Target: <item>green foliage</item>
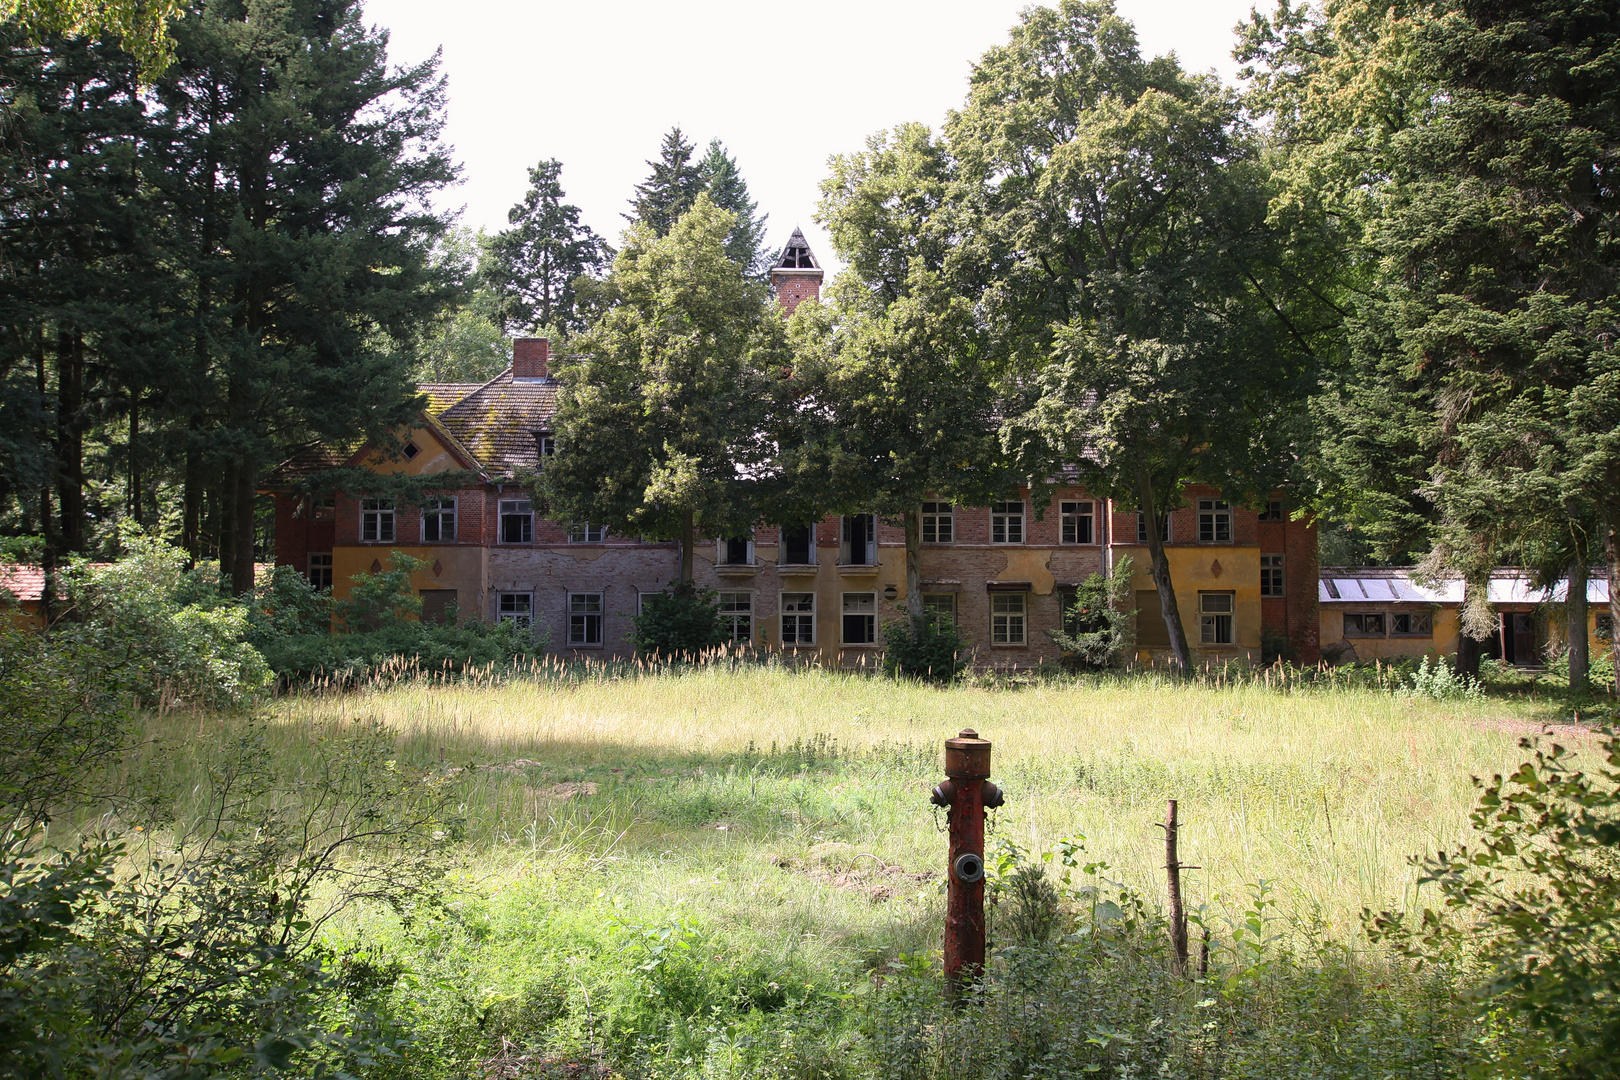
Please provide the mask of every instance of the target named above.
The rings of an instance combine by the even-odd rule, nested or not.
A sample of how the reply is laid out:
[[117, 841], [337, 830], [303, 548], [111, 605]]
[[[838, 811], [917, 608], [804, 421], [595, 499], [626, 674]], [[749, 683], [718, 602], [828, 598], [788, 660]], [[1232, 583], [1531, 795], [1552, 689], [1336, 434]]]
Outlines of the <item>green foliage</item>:
[[422, 601], [410, 583], [412, 576], [427, 565], [425, 561], [394, 550], [390, 552], [387, 569], [374, 573], [361, 572], [352, 576], [350, 593], [344, 598], [333, 602], [333, 624], [338, 631], [349, 634], [397, 628], [420, 617]]
[[644, 595], [640, 614], [632, 617], [631, 641], [638, 655], [664, 661], [691, 661], [729, 641], [726, 627], [721, 620], [715, 592], [699, 589], [689, 582], [673, 582], [666, 592]]
[[100, 653], [127, 673], [129, 689], [145, 704], [163, 707], [181, 702], [207, 706], [243, 705], [268, 685], [270, 674], [258, 652], [247, 642], [251, 621], [246, 606], [220, 594], [217, 582], [185, 569], [185, 553], [152, 535], [127, 530], [124, 537], [127, 555], [112, 564], [94, 565], [78, 559], [63, 570], [61, 577], [65, 614], [54, 625], [54, 635]]
[[917, 679], [927, 682], [946, 684], [956, 681], [966, 670], [971, 658], [971, 649], [953, 618], [926, 611], [923, 616], [893, 620], [883, 625], [885, 648], [882, 661], [884, 672], [892, 677]]
[[1065, 660], [1083, 669], [1094, 669], [1113, 666], [1129, 653], [1133, 640], [1135, 611], [1130, 608], [1132, 560], [1127, 556], [1114, 567], [1109, 578], [1095, 572], [1076, 587], [1074, 597], [1064, 606], [1062, 628], [1048, 632], [1053, 640], [1064, 652]]
[[[1610, 692], [1616, 684], [1615, 673], [1615, 662], [1612, 652], [1608, 650], [1602, 650], [1593, 655], [1590, 660], [1588, 672], [1588, 682], [1591, 689], [1600, 692]], [[1570, 668], [1569, 653], [1565, 651], [1551, 661], [1548, 666], [1549, 674], [1559, 680], [1568, 681]]]
[[487, 255], [479, 267], [480, 280], [496, 297], [496, 316], [501, 326], [512, 335], [531, 334], [541, 327], [552, 328], [566, 336], [582, 328], [583, 318], [579, 306], [578, 279], [598, 273], [610, 254], [605, 242], [580, 221], [580, 208], [563, 202], [565, 194], [560, 183], [561, 163], [553, 158], [528, 169], [530, 185], [521, 202], [508, 211], [509, 227], [488, 240]]
[[1620, 994], [1620, 780], [1620, 740], [1610, 731], [1596, 748], [1597, 767], [1587, 770], [1566, 747], [1525, 738], [1520, 745], [1535, 755], [1506, 778], [1478, 781], [1479, 800], [1471, 819], [1477, 845], [1440, 853], [1421, 862], [1423, 882], [1439, 886], [1442, 909], [1425, 909], [1416, 922], [1400, 912], [1364, 913], [1369, 934], [1411, 958], [1431, 964], [1454, 964], [1467, 957], [1485, 968], [1473, 995], [1490, 1008], [1517, 1016], [1547, 1037], [1547, 1044], [1530, 1047], [1528, 1059], [1512, 1063], [1529, 1075], [1596, 1079], [1620, 1075], [1620, 1014], [1613, 1005]]
[[[500, 299], [480, 275], [463, 301], [443, 311], [423, 332], [416, 344], [417, 361], [412, 377], [419, 382], [483, 383], [508, 367], [512, 348], [500, 322]], [[476, 233], [466, 228], [452, 228], [439, 240], [433, 264], [447, 268], [458, 280], [475, 278], [480, 261], [486, 258], [489, 239], [481, 230]]]
[[612, 532], [683, 541], [681, 580], [691, 580], [691, 550], [697, 536], [742, 535], [753, 527], [756, 510], [755, 481], [773, 449], [766, 436], [765, 409], [772, 372], [781, 370], [783, 323], [761, 284], [750, 282], [726, 252], [725, 240], [736, 218], [701, 196], [665, 237], [640, 224], [630, 229], [603, 289], [610, 300], [603, 314], [575, 344], [582, 354], [558, 365], [557, 452], [541, 474], [542, 493], [560, 519], [603, 524]]
[[1408, 688], [1412, 693], [1435, 700], [1463, 699], [1467, 700], [1478, 699], [1482, 696], [1482, 686], [1479, 680], [1464, 674], [1459, 674], [1453, 666], [1442, 659], [1425, 656], [1410, 674]]

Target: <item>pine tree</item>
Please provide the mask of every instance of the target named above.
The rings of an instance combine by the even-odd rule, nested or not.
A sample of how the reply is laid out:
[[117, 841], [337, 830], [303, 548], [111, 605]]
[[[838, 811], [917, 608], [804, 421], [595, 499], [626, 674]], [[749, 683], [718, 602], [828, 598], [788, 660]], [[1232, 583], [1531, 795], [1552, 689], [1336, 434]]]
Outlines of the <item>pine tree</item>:
[[633, 213], [624, 215], [629, 222], [646, 226], [657, 238], [667, 235], [675, 224], [693, 205], [706, 184], [702, 169], [692, 161], [694, 146], [686, 140], [680, 128], [676, 125], [663, 138], [659, 160], [646, 162], [652, 170], [647, 180], [635, 187], [635, 196], [632, 200]]
[[698, 167], [706, 190], [717, 208], [735, 213], [737, 219], [727, 240], [726, 247], [728, 255], [742, 266], [750, 278], [763, 281], [768, 279], [772, 253], [765, 248], [767, 215], [757, 215], [757, 202], [752, 199], [735, 161], [726, 151], [719, 139], [713, 139]]
[[609, 252], [601, 238], [580, 221], [580, 208], [564, 202], [565, 194], [560, 183], [561, 162], [550, 158], [529, 170], [530, 186], [522, 201], [512, 207], [507, 218], [512, 226], [490, 239], [487, 257], [480, 266], [480, 279], [499, 298], [498, 317], [507, 334], [518, 335], [543, 327], [569, 335], [582, 325], [575, 285], [577, 278], [599, 272]]

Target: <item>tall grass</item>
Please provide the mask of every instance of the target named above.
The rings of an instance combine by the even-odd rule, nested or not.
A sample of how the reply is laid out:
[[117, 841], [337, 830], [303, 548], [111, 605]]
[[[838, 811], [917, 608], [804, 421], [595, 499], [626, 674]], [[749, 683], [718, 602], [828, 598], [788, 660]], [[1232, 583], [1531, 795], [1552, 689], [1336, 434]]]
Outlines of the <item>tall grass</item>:
[[[1355, 688], [1270, 688], [1254, 678], [1219, 688], [1164, 679], [1039, 681], [1014, 689], [968, 686], [941, 689], [847, 673], [745, 666], [669, 672], [643, 668], [549, 669], [490, 685], [407, 680], [376, 692], [292, 695], [274, 706], [276, 753], [294, 770], [333, 726], [378, 719], [399, 732], [402, 758], [457, 773], [476, 873], [498, 874], [515, 859], [611, 847], [618, 861], [647, 857], [704, 865], [800, 854], [819, 843], [841, 842], [913, 872], [939, 867], [944, 847], [925, 793], [938, 778], [940, 741], [967, 726], [994, 741], [995, 776], [1009, 795], [991, 836], [1039, 849], [1064, 836], [1085, 835], [1090, 854], [1115, 866], [1122, 880], [1153, 897], [1159, 890], [1164, 799], [1181, 799], [1183, 861], [1202, 867], [1189, 875], [1193, 903], [1234, 895], [1252, 881], [1272, 881], [1289, 911], [1323, 921], [1336, 937], [1353, 938], [1361, 908], [1410, 905], [1417, 880], [1407, 857], [1463, 841], [1473, 794], [1469, 777], [1505, 770], [1519, 759], [1516, 739], [1537, 727], [1520, 708], [1492, 700], [1440, 702]], [[734, 900], [734, 885], [663, 877], [645, 886], [672, 903]], [[159, 722], [171, 738], [162, 765], [180, 777], [191, 767], [181, 746], [196, 717], [172, 716]]]

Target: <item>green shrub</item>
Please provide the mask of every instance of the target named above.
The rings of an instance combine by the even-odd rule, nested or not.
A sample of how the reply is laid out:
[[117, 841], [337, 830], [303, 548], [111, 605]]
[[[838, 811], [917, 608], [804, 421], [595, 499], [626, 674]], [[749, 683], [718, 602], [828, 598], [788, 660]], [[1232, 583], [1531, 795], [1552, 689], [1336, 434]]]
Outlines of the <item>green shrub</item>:
[[1114, 666], [1129, 652], [1133, 643], [1134, 611], [1129, 607], [1132, 561], [1127, 556], [1115, 567], [1110, 577], [1093, 573], [1076, 588], [1074, 597], [1064, 606], [1062, 628], [1047, 632], [1063, 652], [1066, 667], [1085, 669], [1098, 669]]
[[943, 684], [956, 681], [967, 668], [971, 649], [953, 619], [935, 612], [925, 612], [924, 616], [894, 620], [883, 625], [885, 651], [883, 657], [883, 670], [892, 677], [903, 677]]
[[[1589, 657], [1588, 681], [1593, 690], [1606, 691], [1615, 686], [1615, 666], [1612, 652], [1606, 650], [1593, 651]], [[1569, 656], [1566, 650], [1549, 664], [1549, 674], [1567, 687], [1569, 675]]]
[[721, 619], [715, 592], [697, 589], [691, 582], [672, 583], [666, 592], [644, 596], [640, 613], [632, 618], [633, 629], [630, 638], [638, 656], [662, 660], [691, 661], [725, 644], [728, 639], [727, 628]]
[[1402, 688], [1408, 692], [1435, 700], [1476, 699], [1482, 697], [1482, 688], [1479, 681], [1458, 673], [1446, 661], [1425, 656], [1415, 669], [1411, 670]]

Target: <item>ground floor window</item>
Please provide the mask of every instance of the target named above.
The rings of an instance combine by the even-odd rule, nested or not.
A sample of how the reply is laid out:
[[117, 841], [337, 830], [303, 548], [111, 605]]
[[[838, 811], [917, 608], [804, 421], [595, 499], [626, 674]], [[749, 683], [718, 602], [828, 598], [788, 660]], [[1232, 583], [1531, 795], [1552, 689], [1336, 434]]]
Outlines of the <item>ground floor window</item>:
[[1390, 615], [1390, 631], [1392, 636], [1432, 637], [1432, 615], [1426, 612], [1420, 613], [1406, 613], [1398, 612]]
[[843, 628], [843, 645], [870, 645], [876, 643], [875, 619], [876, 615], [876, 601], [874, 593], [845, 593], [842, 598]]
[[752, 592], [721, 592], [718, 596], [718, 601], [721, 625], [726, 628], [728, 640], [733, 644], [748, 644], [752, 642]]
[[1024, 645], [1026, 641], [1026, 596], [1022, 593], [996, 593], [991, 595], [991, 640], [993, 645]]
[[1230, 645], [1234, 643], [1233, 626], [1233, 616], [1235, 604], [1235, 594], [1228, 592], [1199, 592], [1200, 642], [1206, 645]]
[[923, 593], [922, 598], [922, 604], [925, 614], [932, 613], [938, 616], [941, 622], [956, 623], [957, 619], [957, 596], [953, 593]]
[[569, 632], [569, 645], [576, 647], [598, 646], [602, 644], [602, 616], [603, 606], [601, 593], [570, 593], [568, 597]]
[[1386, 636], [1386, 621], [1384, 613], [1346, 613], [1344, 617], [1344, 633], [1346, 637], [1376, 637], [1381, 638]]
[[532, 628], [532, 595], [528, 593], [498, 593], [497, 621], [510, 621], [518, 628], [527, 630]]
[[331, 553], [311, 553], [308, 557], [308, 579], [312, 588], [318, 591], [328, 591], [332, 588], [333, 580], [333, 557]]
[[1614, 623], [1612, 614], [1599, 614], [1596, 619], [1595, 631], [1597, 637], [1601, 640], [1612, 641], [1614, 637]]
[[813, 593], [781, 593], [781, 643], [785, 646], [814, 644], [814, 619], [815, 597]]

